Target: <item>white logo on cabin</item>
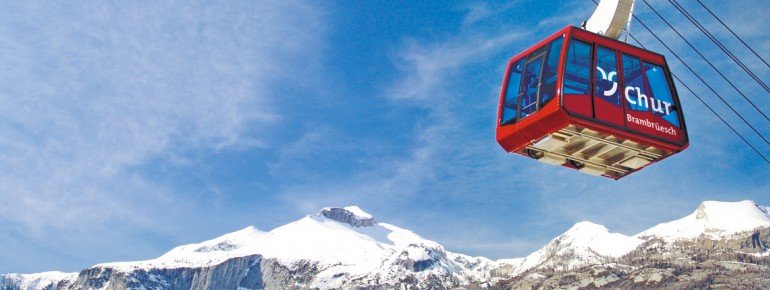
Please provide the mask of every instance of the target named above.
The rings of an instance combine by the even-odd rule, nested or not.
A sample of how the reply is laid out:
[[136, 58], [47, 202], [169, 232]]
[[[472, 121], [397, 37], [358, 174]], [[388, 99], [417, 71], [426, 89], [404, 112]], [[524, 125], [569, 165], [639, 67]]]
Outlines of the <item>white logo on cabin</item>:
[[608, 97], [614, 95], [617, 90], [617, 82], [612, 80], [613, 76], [617, 76], [617, 72], [613, 71], [612, 71], [608, 74], [600, 67], [596, 66], [597, 70], [601, 73], [602, 79], [612, 82], [612, 86], [610, 90], [606, 90], [603, 92], [604, 96]]
[[[641, 88], [631, 86], [627, 86], [624, 91], [626, 100], [631, 104], [646, 109], [652, 107], [652, 111], [665, 115], [669, 115], [672, 104], [668, 102], [652, 98], [642, 93]], [[615, 94], [619, 83], [612, 78], [617, 76], [617, 71], [612, 71], [608, 73], [600, 67], [596, 66], [597, 70], [601, 75], [602, 79], [612, 82], [612, 87], [608, 90], [603, 91], [604, 96], [611, 96]], [[631, 96], [630, 92], [635, 92], [636, 97], [635, 98]]]

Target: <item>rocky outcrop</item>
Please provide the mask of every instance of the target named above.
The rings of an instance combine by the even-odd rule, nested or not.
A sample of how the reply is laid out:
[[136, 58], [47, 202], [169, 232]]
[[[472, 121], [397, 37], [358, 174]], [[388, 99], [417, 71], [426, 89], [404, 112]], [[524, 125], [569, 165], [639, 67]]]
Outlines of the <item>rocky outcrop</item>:
[[318, 273], [317, 267], [312, 263], [298, 263], [289, 267], [282, 264], [273, 259], [264, 259], [258, 255], [234, 258], [214, 266], [197, 268], [143, 269], [123, 269], [101, 266], [92, 267], [81, 272], [71, 286], [57, 289], [114, 289], [118, 290], [127, 289], [232, 289], [285, 289], [292, 288], [298, 285], [307, 285], [312, 278]]
[[376, 222], [371, 216], [367, 215], [359, 215], [354, 211], [350, 209], [346, 208], [338, 208], [335, 207], [331, 208], [325, 208], [321, 210], [320, 214], [329, 219], [333, 220], [350, 225], [354, 227], [366, 227], [374, 225]]
[[77, 274], [78, 273], [68, 273], [53, 271], [51, 272], [47, 272], [31, 274], [4, 274], [0, 275], [0, 289], [7, 290], [25, 290], [29, 289], [40, 290], [65, 289], [69, 289]]
[[[320, 273], [324, 271], [336, 271], [340, 265], [324, 265], [311, 261], [294, 261], [287, 265], [285, 261], [253, 255], [242, 257], [232, 258], [216, 265], [205, 267], [145, 268], [124, 264], [108, 264], [98, 265], [84, 270], [71, 280], [51, 284], [45, 287], [26, 287], [17, 281], [13, 282], [6, 279], [1, 289], [60, 289], [64, 290], [97, 289], [123, 290], [128, 289], [316, 289]], [[466, 280], [454, 275], [449, 271], [427, 271], [430, 269], [448, 266], [447, 253], [440, 249], [424, 249], [418, 245], [414, 245], [405, 251], [393, 256], [394, 260], [385, 262], [383, 267], [394, 270], [355, 274], [340, 272], [333, 277], [340, 279], [336, 286], [325, 285], [322, 289], [449, 289], [455, 287], [464, 287], [468, 289], [486, 288], [490, 284], [482, 279]], [[423, 251], [426, 252], [423, 259], [414, 259], [415, 255], [406, 252]]]
[[[550, 268], [536, 268], [499, 283], [493, 288], [498, 289], [561, 289], [565, 288], [580, 289], [610, 288], [625, 289], [709, 289], [713, 288], [732, 289], [766, 289], [770, 284], [770, 255], [746, 243], [752, 232], [744, 232], [731, 237], [717, 240], [711, 239], [706, 236], [689, 240], [680, 240], [673, 242], [658, 238], [650, 239], [623, 257], [609, 260], [605, 263], [561, 271]], [[770, 228], [760, 230], [763, 237], [770, 235]]]
[[492, 261], [482, 257], [472, 257], [447, 251], [441, 245], [402, 228], [374, 221], [373, 217], [356, 206], [325, 208], [315, 214], [265, 233], [251, 227], [199, 243], [179, 246], [154, 260], [100, 264], [77, 273], [52, 272], [33, 274], [0, 274], [0, 289], [240, 289], [552, 289], [556, 288], [587, 289], [604, 288], [643, 289], [722, 288], [756, 289], [770, 287], [770, 250], [751, 244], [752, 236], [758, 227], [760, 241], [770, 240], [770, 225], [767, 208], [746, 201], [734, 203], [706, 202], [692, 214], [679, 220], [661, 224], [634, 237], [610, 232], [606, 227], [582, 221], [526, 258]]

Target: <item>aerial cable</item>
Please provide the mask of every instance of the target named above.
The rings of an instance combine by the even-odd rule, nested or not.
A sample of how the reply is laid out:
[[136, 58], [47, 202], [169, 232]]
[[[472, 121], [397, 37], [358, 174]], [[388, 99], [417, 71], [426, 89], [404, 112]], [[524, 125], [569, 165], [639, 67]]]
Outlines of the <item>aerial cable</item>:
[[[677, 54], [663, 41], [642, 21], [635, 15], [631, 16], [636, 20], [671, 53], [692, 73], [713, 93], [726, 105], [747, 125], [768, 144], [770, 144], [767, 139], [766, 139], [731, 106], [701, 77]], [[677, 77], [672, 73], [673, 77], [682, 84], [714, 114], [719, 119], [726, 125], [757, 154], [770, 165], [770, 160], [758, 151], [755, 146], [754, 146], [732, 126], [725, 120], [710, 106], [692, 90]], [[629, 33], [626, 33], [644, 48], [646, 47], [637, 39]], [[595, 0], [591, 0], [596, 4], [598, 4]]]
[[[710, 106], [698, 95], [687, 85], [678, 77], [675, 74], [671, 73], [672, 77], [682, 85], [694, 96], [719, 119], [741, 139], [745, 143], [758, 155], [768, 164], [770, 165], [770, 160], [766, 157], [755, 147], [751, 143], [723, 118]], [[631, 34], [627, 32], [626, 36], [629, 36], [641, 46], [641, 47], [646, 49], [643, 43]]]
[[747, 141], [747, 139], [739, 133], [725, 120], [717, 113], [716, 113], [714, 109], [705, 102], [688, 86], [680, 79], [672, 73], [672, 77], [673, 77], [681, 84], [694, 96], [705, 106], [718, 118], [727, 126], [745, 143], [756, 153], [770, 166], [770, 160], [761, 153], [760, 151]]
[[697, 0], [697, 2], [715, 18], [716, 18], [719, 23], [720, 23], [734, 36], [744, 45], [758, 58], [769, 68], [770, 68], [770, 64], [763, 58], [750, 46], [740, 37], [716, 15], [706, 6], [700, 1], [702, 0]]
[[681, 13], [702, 32], [738, 65], [740, 67], [748, 74], [761, 86], [770, 94], [770, 87], [766, 84], [749, 68], [741, 61], [726, 47], [715, 37], [696, 19], [688, 12], [675, 0], [668, 0], [671, 4], [675, 6]]
[[670, 52], [691, 72], [713, 93], [734, 113], [747, 125], [761, 138], [770, 146], [770, 142], [740, 114], [718, 93], [698, 74], [677, 54], [663, 41], [642, 21], [634, 14], [633, 18], [648, 31]]
[[[755, 109], [758, 112], [770, 123], [770, 118], [766, 115], [741, 91], [718, 69], [714, 66], [712, 62], [710, 61], [694, 46], [675, 28], [659, 13], [646, 1], [648, 0], [642, 0], [651, 10], [681, 38], [684, 40], [687, 45], [691, 48], [713, 69], [741, 95], [743, 99], [750, 103]], [[720, 99], [727, 105], [732, 109], [732, 108], [720, 95]], [[638, 17], [634, 16], [634, 18], [638, 20], [641, 25], [641, 22]], [[764, 137], [762, 137], [769, 146], [770, 144]], [[734, 109], [733, 110], [736, 114], [740, 116]], [[658, 39], [662, 44], [663, 40]], [[652, 33], [652, 32], [648, 27], [647, 29]], [[653, 33], [654, 37], [656, 35]], [[680, 61], [685, 62], [680, 59]], [[760, 133], [755, 130], [755, 132]]]

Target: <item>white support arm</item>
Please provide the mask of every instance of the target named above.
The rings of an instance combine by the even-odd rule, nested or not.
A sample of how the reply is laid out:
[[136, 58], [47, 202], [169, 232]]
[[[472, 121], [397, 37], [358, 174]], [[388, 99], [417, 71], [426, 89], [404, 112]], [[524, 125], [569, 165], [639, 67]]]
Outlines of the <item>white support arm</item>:
[[586, 23], [585, 28], [586, 30], [615, 39], [619, 39], [622, 33], [630, 24], [631, 17], [633, 10], [634, 0], [601, 0], [593, 14]]

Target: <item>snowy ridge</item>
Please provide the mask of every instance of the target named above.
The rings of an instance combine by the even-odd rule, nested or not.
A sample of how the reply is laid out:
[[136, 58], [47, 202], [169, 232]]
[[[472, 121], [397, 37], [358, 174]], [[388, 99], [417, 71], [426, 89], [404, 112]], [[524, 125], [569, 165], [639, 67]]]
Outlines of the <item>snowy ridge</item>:
[[565, 233], [554, 239], [539, 250], [526, 257], [516, 268], [514, 273], [519, 274], [534, 268], [550, 268], [558, 270], [567, 270], [587, 265], [604, 263], [609, 258], [617, 258], [630, 252], [644, 242], [644, 240], [617, 233], [612, 233], [604, 226], [585, 221], [577, 223]]
[[79, 273], [68, 273], [56, 271], [52, 271], [48, 272], [44, 272], [31, 274], [20, 274], [12, 273], [0, 275], [0, 287], [9, 287], [6, 289], [16, 289], [7, 285], [16, 285], [19, 289], [34, 290], [40, 290], [54, 288], [61, 281], [70, 282], [75, 280], [78, 274]]
[[195, 244], [190, 244], [176, 247], [158, 258], [149, 260], [132, 262], [121, 262], [105, 263], [96, 265], [93, 267], [109, 267], [125, 271], [137, 269], [164, 268], [199, 267], [215, 265], [233, 257], [238, 257], [250, 255], [250, 253], [244, 251], [244, 247], [257, 241], [264, 233], [251, 226], [241, 230], [218, 237], [210, 240]]
[[[752, 230], [758, 227], [770, 228], [768, 207], [758, 206], [753, 201], [730, 202], [705, 201], [692, 214], [677, 220], [657, 225], [635, 236], [612, 233], [604, 226], [588, 222], [579, 222], [535, 252], [524, 258], [494, 260], [449, 252], [442, 246], [411, 231], [389, 224], [376, 221], [372, 215], [355, 206], [322, 208], [319, 212], [266, 232], [250, 227], [206, 241], [176, 247], [158, 258], [142, 261], [98, 264], [80, 273], [49, 272], [34, 274], [0, 274], [0, 289], [46, 289], [50, 286], [103, 288], [98, 282], [125, 279], [132, 283], [146, 283], [126, 287], [170, 287], [168, 283], [191, 276], [189, 270], [208, 267], [207, 274], [215, 267], [228, 268], [228, 274], [221, 274], [222, 278], [211, 277], [205, 281], [219, 283], [238, 273], [247, 273], [257, 266], [255, 273], [266, 271], [272, 275], [285, 275], [286, 280], [271, 280], [274, 287], [281, 288], [299, 285], [295, 277], [308, 277], [300, 286], [311, 288], [393, 287], [409, 280], [424, 289], [462, 287], [466, 285], [493, 285], [498, 281], [529, 273], [526, 277], [534, 279], [543, 273], [561, 272], [596, 265], [608, 265], [637, 248], [650, 238], [663, 238], [664, 243], [681, 239], [689, 239], [704, 236], [717, 239]], [[181, 276], [163, 276], [158, 273], [176, 273]], [[77, 284], [88, 280], [98, 284]], [[251, 287], [267, 287], [250, 283]], [[158, 269], [174, 271], [153, 271]]]
[[770, 218], [767, 207], [759, 206], [752, 201], [747, 200], [738, 202], [705, 201], [699, 205], [695, 212], [683, 218], [673, 221], [659, 224], [635, 236], [642, 238], [658, 237], [670, 241], [680, 239], [693, 239], [703, 235], [708, 238], [715, 239], [723, 238], [741, 232], [751, 231], [759, 227], [770, 227]]
[[362, 227], [371, 226], [375, 224], [376, 222], [371, 215], [365, 212], [356, 206], [349, 206], [344, 208], [332, 208], [328, 207], [321, 210], [320, 214], [327, 218], [343, 223], [356, 227]]
[[704, 201], [693, 213], [681, 219], [657, 225], [632, 237], [616, 233], [610, 233], [606, 227], [588, 222], [580, 222], [539, 250], [529, 255], [515, 267], [514, 274], [519, 274], [534, 268], [550, 268], [558, 270], [567, 270], [578, 267], [604, 263], [613, 258], [618, 258], [631, 252], [648, 239], [656, 237], [669, 241], [681, 239], [691, 239], [704, 236], [714, 239], [725, 238], [735, 234], [753, 230], [760, 227], [770, 227], [770, 215], [767, 207], [759, 206], [752, 201], [731, 202]]
[[343, 287], [345, 281], [352, 278], [365, 279], [373, 276], [372, 281], [395, 281], [409, 273], [418, 272], [422, 275], [435, 275], [445, 277], [449, 280], [467, 283], [489, 278], [488, 272], [498, 264], [488, 259], [446, 252], [440, 244], [422, 237], [410, 231], [390, 224], [375, 222], [372, 216], [355, 206], [342, 208], [336, 207], [323, 208], [320, 212], [264, 233], [251, 227], [200, 243], [180, 246], [155, 259], [133, 262], [104, 263], [94, 266], [128, 272], [140, 269], [169, 269], [213, 266], [232, 258], [259, 255], [266, 259], [274, 259], [287, 266], [309, 261], [317, 264], [322, 271], [318, 274], [312, 287], [329, 288]]

